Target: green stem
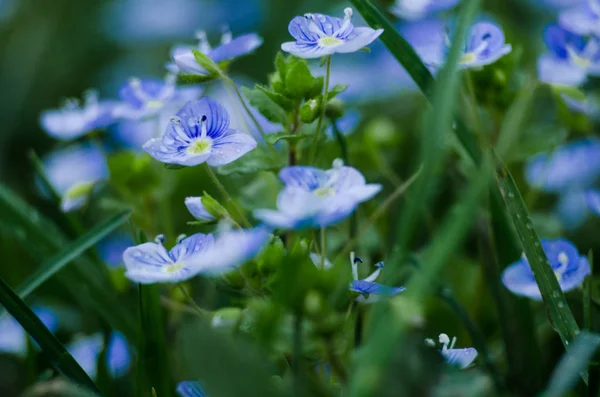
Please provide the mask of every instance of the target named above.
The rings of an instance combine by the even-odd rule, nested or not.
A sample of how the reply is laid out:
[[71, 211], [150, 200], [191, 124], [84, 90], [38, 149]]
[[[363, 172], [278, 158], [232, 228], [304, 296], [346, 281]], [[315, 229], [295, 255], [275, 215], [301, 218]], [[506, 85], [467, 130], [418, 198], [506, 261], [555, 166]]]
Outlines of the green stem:
[[219, 190], [225, 201], [225, 204], [231, 203], [231, 207], [235, 210], [236, 214], [238, 217], [238, 222], [242, 224], [245, 227], [250, 229], [251, 225], [239, 207], [229, 194], [225, 188], [221, 183], [216, 175], [208, 164], [204, 163], [205, 168], [207, 173], [218, 190]]
[[326, 227], [321, 227], [320, 233], [321, 245], [320, 243], [321, 251], [321, 269], [324, 269], [327, 253]]
[[465, 76], [466, 84], [467, 91], [470, 98], [471, 104], [471, 108], [473, 115], [472, 114], [475, 130], [480, 136], [482, 139], [481, 134], [483, 133], [481, 120], [480, 119], [477, 106], [477, 99], [471, 72], [467, 71]]
[[182, 284], [178, 284], [178, 287], [185, 297], [189, 304], [195, 311], [197, 313], [202, 317], [204, 318], [207, 316], [207, 312], [198, 306], [191, 295], [190, 295], [186, 289]]
[[327, 56], [326, 65], [326, 71], [324, 89], [323, 99], [321, 104], [322, 108], [315, 133], [315, 138], [314, 138], [309, 158], [309, 164], [312, 164], [316, 155], [317, 148], [321, 130], [325, 116], [327, 103], [327, 99], [329, 92], [329, 86], [331, 70], [331, 56]]
[[[592, 321], [591, 298], [591, 278], [587, 277], [584, 282], [583, 291], [583, 307], [584, 325], [584, 329], [585, 329], [591, 332], [593, 331], [592, 326]], [[588, 254], [588, 260], [590, 264], [590, 273], [593, 274], [593, 252], [591, 249]]]

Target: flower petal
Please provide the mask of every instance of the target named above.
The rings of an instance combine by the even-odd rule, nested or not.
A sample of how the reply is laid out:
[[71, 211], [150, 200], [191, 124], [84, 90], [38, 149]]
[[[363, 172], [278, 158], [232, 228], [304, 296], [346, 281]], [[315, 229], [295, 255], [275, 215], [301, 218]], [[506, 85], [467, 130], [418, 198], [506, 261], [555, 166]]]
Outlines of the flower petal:
[[257, 219], [269, 226], [276, 229], [286, 230], [295, 229], [298, 224], [298, 220], [292, 216], [276, 210], [264, 209], [258, 209], [253, 212], [253, 217]]
[[197, 233], [184, 239], [173, 247], [170, 253], [174, 261], [181, 264], [187, 263], [189, 261], [194, 257], [203, 255], [208, 249], [209, 251], [214, 243], [214, 238], [212, 234], [207, 234]]
[[594, 189], [590, 189], [585, 192], [587, 205], [595, 214], [600, 215], [600, 190]]
[[540, 57], [537, 64], [538, 70], [538, 74], [540, 81], [550, 84], [570, 86], [578, 86], [585, 82], [587, 78], [585, 70], [566, 61], [555, 57], [550, 54], [545, 54]]
[[[321, 267], [322, 259], [321, 255], [317, 254], [318, 253], [310, 252], [309, 256], [311, 260], [316, 267], [320, 269]], [[333, 266], [331, 262], [326, 258], [325, 259], [323, 268], [325, 269], [329, 269]]]
[[213, 141], [213, 145], [211, 150], [211, 154], [207, 162], [209, 165], [214, 167], [228, 164], [236, 160], [257, 147], [257, 143], [252, 136], [239, 130], [229, 129], [224, 133]]
[[172, 53], [172, 57], [173, 61], [177, 68], [179, 73], [183, 74], [198, 75], [207, 75], [210, 73], [199, 65], [195, 58], [191, 48], [175, 48]]
[[106, 361], [107, 367], [112, 377], [115, 378], [122, 376], [127, 373], [131, 366], [131, 354], [127, 340], [121, 333], [115, 331], [111, 334], [106, 351]]
[[206, 396], [201, 387], [198, 381], [184, 381], [179, 383], [178, 384], [176, 390], [180, 397], [204, 397]]
[[318, 58], [329, 55], [333, 54], [338, 47], [328, 47], [328, 48], [321, 46], [316, 43], [290, 42], [286, 42], [281, 45], [281, 50], [301, 58], [310, 59]]
[[191, 154], [187, 152], [186, 147], [182, 147], [166, 146], [161, 139], [154, 138], [144, 144], [143, 149], [154, 158], [159, 161], [168, 164], [176, 164], [186, 166], [193, 166], [201, 164], [208, 160], [211, 155], [210, 152], [202, 154]]
[[586, 204], [586, 197], [584, 192], [578, 189], [572, 189], [560, 195], [556, 209], [561, 221], [567, 230], [571, 230], [575, 229], [582, 225], [588, 214], [588, 207]]
[[250, 53], [262, 45], [263, 39], [255, 33], [250, 33], [234, 38], [228, 43], [219, 46], [214, 49], [207, 55], [216, 63], [236, 58]]
[[586, 4], [581, 6], [576, 7], [562, 11], [559, 15], [559, 24], [567, 30], [576, 34], [583, 36], [592, 34], [593, 35], [600, 35], [600, 26], [599, 28], [600, 20], [594, 13], [593, 14]]
[[517, 295], [523, 296], [540, 301], [542, 300], [541, 294], [535, 280], [532, 272], [527, 263], [523, 260], [520, 260], [508, 266], [502, 273], [502, 281], [506, 288]]
[[588, 259], [583, 256], [579, 256], [579, 263], [571, 269], [566, 271], [559, 280], [560, 287], [565, 292], [571, 291], [581, 285], [586, 277], [591, 274], [591, 268]]
[[405, 291], [405, 287], [391, 287], [383, 285], [378, 283], [361, 280], [355, 280], [351, 282], [349, 289], [352, 291], [365, 294], [372, 294], [386, 296], [392, 296]]
[[467, 367], [474, 361], [478, 354], [477, 350], [474, 348], [463, 348], [461, 349], [448, 349], [442, 352], [443, 357], [449, 364], [453, 364], [458, 366], [462, 369]]
[[[206, 122], [207, 134], [211, 139], [216, 139], [228, 130], [230, 121], [229, 116], [225, 108], [219, 103], [208, 97], [204, 97], [198, 100], [188, 102], [176, 115], [182, 120], [182, 124], [187, 123], [188, 128], [192, 122], [202, 118], [202, 116], [206, 116]], [[196, 132], [193, 136], [195, 138], [201, 136], [201, 130], [199, 125]]]
[[204, 221], [210, 221], [215, 219], [215, 217], [207, 211], [202, 202], [202, 197], [185, 197], [185, 204], [188, 210], [197, 220]]
[[290, 166], [282, 169], [279, 173], [279, 177], [285, 185], [287, 187], [296, 187], [308, 191], [312, 191], [326, 184], [329, 179], [327, 172], [315, 167], [305, 166]]
[[383, 29], [379, 29], [375, 30], [371, 28], [367, 27], [357, 27], [343, 44], [334, 48], [335, 52], [340, 53], [348, 53], [355, 52], [370, 44], [375, 40], [383, 33]]
[[125, 276], [135, 282], [146, 284], [161, 282], [178, 282], [186, 280], [194, 276], [189, 267], [182, 266], [170, 269], [169, 265], [175, 265], [175, 263], [167, 251], [161, 244], [153, 243], [145, 243], [137, 246], [128, 248], [123, 254], [123, 258], [127, 270]]

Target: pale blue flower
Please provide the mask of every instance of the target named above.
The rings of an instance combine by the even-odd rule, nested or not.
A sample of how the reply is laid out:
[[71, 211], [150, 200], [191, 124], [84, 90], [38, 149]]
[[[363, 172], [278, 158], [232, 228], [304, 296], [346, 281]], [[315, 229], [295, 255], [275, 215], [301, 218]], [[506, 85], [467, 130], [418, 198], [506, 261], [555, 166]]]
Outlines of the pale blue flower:
[[322, 256], [316, 253], [312, 252], [309, 255], [309, 256], [313, 264], [319, 269], [323, 268], [324, 269], [330, 269], [333, 265], [326, 257], [325, 259], [322, 267]]
[[99, 101], [97, 92], [91, 90], [85, 93], [83, 105], [76, 98], [67, 99], [62, 107], [58, 109], [53, 109], [45, 111], [41, 114], [40, 123], [43, 129], [51, 136], [57, 139], [64, 140], [69, 140], [77, 138], [92, 131], [104, 128], [114, 122], [113, 112], [117, 103], [113, 101]]
[[403, 19], [412, 20], [422, 19], [427, 16], [451, 9], [457, 5], [460, 0], [396, 0], [394, 6], [389, 10], [395, 15]]
[[104, 153], [99, 147], [91, 144], [76, 144], [66, 148], [56, 151], [47, 156], [43, 160], [43, 165], [49, 181], [53, 188], [62, 198], [60, 204], [62, 212], [67, 212], [75, 210], [83, 206], [87, 201], [96, 183], [108, 179], [109, 172]]
[[525, 176], [528, 183], [539, 189], [550, 192], [563, 193], [568, 190], [586, 188], [592, 185], [600, 175], [600, 140], [593, 138], [585, 138], [561, 146], [551, 153], [541, 153], [531, 158], [528, 162], [525, 169]]
[[210, 58], [214, 62], [218, 64], [229, 61], [252, 52], [262, 45], [263, 39], [255, 33], [245, 34], [234, 39], [229, 31], [225, 32], [222, 36], [220, 45], [214, 48], [212, 48], [204, 31], [200, 31], [195, 34], [199, 42], [196, 47], [190, 46], [175, 46], [171, 52], [171, 57], [173, 62], [167, 65], [168, 70], [173, 73], [178, 73], [190, 75], [208, 75], [211, 73], [198, 64], [192, 50], [196, 50]]
[[595, 76], [600, 74], [600, 43], [597, 38], [593, 37], [587, 38], [571, 33], [560, 27], [555, 25], [550, 25], [545, 29], [544, 38], [547, 46], [550, 51], [539, 58], [538, 63], [538, 69], [539, 79], [544, 82], [555, 85], [576, 86], [583, 84], [589, 76]]
[[362, 174], [354, 168], [343, 166], [340, 160], [336, 160], [332, 169], [325, 171], [314, 167], [304, 166], [293, 166], [282, 169], [279, 175], [285, 186], [278, 196], [277, 203], [277, 210], [262, 209], [254, 211], [254, 216], [273, 228], [286, 229], [320, 228], [337, 223], [349, 216], [357, 208], [359, 204], [370, 199], [382, 189], [380, 184], [367, 184]]
[[178, 383], [176, 391], [180, 397], [204, 397], [206, 396], [200, 385], [198, 381], [185, 381]]
[[[505, 38], [502, 29], [494, 23], [485, 21], [473, 23], [468, 32], [459, 61], [459, 67], [470, 69], [473, 68], [477, 69], [495, 62], [512, 51], [512, 46], [505, 43]], [[423, 30], [422, 34], [423, 38], [419, 39], [415, 46], [416, 50], [426, 63], [431, 66], [438, 67], [442, 66], [450, 49], [450, 40], [447, 34], [441, 37], [432, 37], [428, 39], [428, 32]], [[439, 32], [439, 25], [429, 21], [424, 27], [431, 29], [433, 33]]]
[[576, 34], [584, 36], [589, 35], [600, 36], [600, 0], [587, 0], [582, 4], [562, 11], [559, 15], [559, 24], [567, 30]]
[[358, 279], [358, 262], [362, 263], [361, 259], [357, 257], [355, 258], [353, 253], [351, 253], [351, 261], [353, 280], [350, 284], [349, 288], [350, 290], [362, 294], [356, 300], [367, 303], [371, 303], [377, 300], [381, 297], [387, 297], [395, 295], [405, 291], [406, 287], [392, 287], [377, 283], [375, 280], [379, 277], [384, 267], [384, 262], [379, 262], [375, 264], [377, 269], [367, 277], [364, 279]]
[[[22, 357], [26, 356], [27, 350], [27, 343], [28, 335], [16, 319], [11, 316], [7, 315], [0, 317], [0, 353], [4, 353], [16, 355]], [[57, 331], [59, 324], [59, 317], [55, 311], [46, 306], [33, 307], [33, 311], [44, 325], [52, 332]]]
[[215, 217], [207, 211], [202, 202], [202, 197], [185, 197], [185, 204], [188, 210], [193, 216], [196, 219], [200, 221], [211, 221], [215, 219]]
[[121, 102], [115, 109], [114, 113], [115, 117], [119, 118], [137, 120], [158, 116], [167, 111], [173, 111], [173, 106], [178, 107], [191, 100], [198, 98], [202, 92], [202, 88], [197, 86], [176, 87], [176, 76], [172, 74], [168, 74], [164, 80], [131, 78], [119, 91]]
[[[100, 332], [89, 336], [82, 337], [77, 339], [66, 347], [69, 352], [87, 374], [93, 379], [97, 376], [99, 357], [104, 348], [104, 337]], [[105, 364], [111, 376], [115, 378], [124, 375], [131, 368], [131, 355], [128, 343], [123, 335], [115, 331], [110, 336], [108, 345], [106, 348], [106, 360]]]
[[572, 230], [577, 228], [583, 224], [589, 214], [588, 208], [584, 191], [578, 188], [574, 188], [560, 194], [558, 200], [556, 207], [556, 211], [564, 227], [569, 230]]
[[585, 192], [585, 194], [586, 204], [591, 211], [600, 216], [600, 190], [596, 189], [590, 189]]
[[596, 120], [600, 114], [600, 104], [597, 97], [593, 96], [588, 96], [582, 99], [577, 99], [570, 96], [566, 94], [561, 94], [561, 97], [569, 109], [573, 112], [583, 114]]
[[383, 33], [383, 29], [374, 30], [369, 27], [354, 27], [351, 21], [353, 12], [351, 8], [344, 9], [345, 19], [336, 18], [321, 14], [305, 14], [304, 17], [297, 16], [290, 23], [288, 29], [290, 33], [296, 40], [295, 42], [287, 42], [282, 44], [281, 49], [301, 58], [317, 58], [338, 53], [349, 53], [358, 51], [373, 42]]
[[144, 149], [154, 158], [164, 163], [192, 166], [206, 162], [209, 166], [220, 166], [233, 162], [256, 147], [257, 143], [250, 135], [239, 130], [229, 128], [229, 115], [223, 106], [210, 98], [204, 97], [199, 100], [189, 102], [172, 118], [171, 122], [162, 138], [155, 138], [149, 141], [144, 145]]
[[[443, 333], [439, 335], [439, 343], [442, 344], [442, 349], [439, 351], [447, 363], [458, 366], [459, 368], [463, 369], [469, 366], [476, 358], [478, 354], [477, 350], [474, 348], [454, 348], [456, 341], [456, 336], [451, 341], [447, 334]], [[435, 342], [431, 339], [426, 339], [426, 343], [435, 348]]]
[[128, 248], [125, 252], [123, 258], [127, 269], [126, 276], [133, 281], [144, 284], [163, 282], [175, 283], [187, 280], [199, 274], [215, 275], [224, 273], [233, 269], [253, 258], [269, 240], [270, 234], [269, 229], [262, 227], [257, 227], [252, 229], [227, 231], [220, 233], [216, 238], [211, 234], [205, 234], [197, 233], [178, 242], [169, 252], [162, 245], [163, 236], [159, 236], [155, 243], [146, 243], [133, 247]]
[[110, 267], [117, 267], [123, 265], [123, 254], [125, 250], [133, 245], [133, 240], [130, 234], [121, 232], [110, 235], [99, 242], [96, 247], [102, 261]]
[[[580, 256], [576, 247], [567, 240], [563, 239], [550, 240], [542, 239], [542, 246], [561, 288], [564, 293], [572, 290], [581, 285], [586, 276], [590, 275], [590, 264], [585, 256]], [[507, 267], [502, 274], [502, 281], [506, 288], [515, 294], [537, 300], [542, 300], [542, 297], [529, 264], [524, 254], [521, 259]]]

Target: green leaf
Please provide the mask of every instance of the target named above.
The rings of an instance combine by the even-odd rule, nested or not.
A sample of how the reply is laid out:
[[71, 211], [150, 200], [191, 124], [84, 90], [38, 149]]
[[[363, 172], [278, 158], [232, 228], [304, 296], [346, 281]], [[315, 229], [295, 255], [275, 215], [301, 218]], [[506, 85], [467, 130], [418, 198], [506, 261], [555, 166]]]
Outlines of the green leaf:
[[120, 193], [126, 196], [133, 196], [137, 197], [150, 192], [155, 188], [159, 186], [159, 179], [156, 173], [153, 169], [153, 159], [145, 154], [140, 154], [129, 151], [123, 151], [115, 154], [111, 154], [108, 158], [108, 164], [111, 177], [111, 185], [115, 187]]
[[216, 75], [217, 76], [221, 75], [221, 71], [216, 63], [209, 57], [201, 52], [197, 50], [193, 49], [192, 51], [195, 58], [198, 64], [212, 75]]
[[281, 51], [279, 52], [278, 52], [275, 59], [275, 63], [276, 69], [279, 79], [281, 82], [285, 81], [285, 77], [287, 73], [288, 66], [284, 55]]
[[303, 99], [308, 99], [312, 97], [315, 90], [320, 93], [323, 85], [323, 81], [313, 77], [306, 61], [307, 60], [299, 59], [293, 62], [287, 71], [284, 82], [284, 85], [287, 96], [300, 100]]
[[289, 111], [295, 108], [294, 102], [283, 95], [273, 91], [267, 88], [257, 84], [255, 88], [265, 93], [271, 100], [284, 109]]
[[348, 88], [348, 84], [337, 84], [328, 90], [328, 102], [330, 101], [338, 95], [343, 92]]
[[305, 138], [313, 136], [312, 134], [301, 134], [303, 133], [290, 134], [284, 131], [280, 131], [282, 132], [273, 133], [266, 135], [266, 142], [272, 145], [280, 141], [280, 140], [284, 140], [290, 142], [296, 142]]
[[600, 335], [582, 331], [576, 338], [570, 346], [568, 351], [564, 354], [557, 366], [554, 370], [548, 386], [546, 392], [541, 395], [544, 397], [560, 397], [568, 395], [577, 384], [578, 380], [582, 373], [585, 373], [590, 361], [600, 346]]
[[87, 374], [52, 333], [35, 314], [0, 277], [0, 303], [19, 323], [23, 328], [39, 345], [42, 350], [51, 361], [54, 367], [73, 382], [83, 387], [99, 393], [97, 387]]
[[218, 168], [218, 173], [222, 175], [239, 174], [245, 175], [246, 174], [252, 174], [261, 171], [277, 171], [285, 165], [281, 162], [275, 164], [272, 156], [260, 150], [253, 150], [238, 160]]
[[78, 257], [88, 249], [92, 247], [102, 239], [119, 227], [129, 219], [130, 211], [126, 210], [113, 216], [105, 222], [97, 225], [86, 233], [73, 242], [69, 244], [49, 260], [42, 264], [39, 269], [24, 282], [17, 287], [16, 291], [21, 299], [25, 299], [27, 296], [64, 267]]
[[321, 107], [322, 97], [317, 97], [319, 98], [309, 100], [302, 105], [299, 113], [301, 121], [306, 124], [309, 124], [313, 122], [320, 116], [321, 112]]
[[506, 162], [520, 162], [528, 159], [532, 156], [538, 153], [552, 151], [566, 141], [568, 137], [568, 131], [563, 125], [549, 124], [544, 125], [536, 125], [526, 130], [520, 138], [518, 145], [514, 145], [507, 154]]
[[550, 320], [566, 348], [579, 332], [579, 328], [568, 305], [555, 274], [542, 247], [540, 240], [531, 220], [525, 204], [509, 171], [499, 158], [497, 159], [498, 165], [497, 181], [510, 217], [519, 237], [523, 250], [531, 268], [547, 309]]
[[209, 213], [218, 219], [229, 217], [228, 211], [216, 200], [205, 191], [204, 191], [201, 199], [201, 203]]
[[253, 107], [254, 107], [269, 120], [277, 124], [287, 125], [288, 119], [286, 112], [266, 94], [262, 91], [258, 89], [250, 89], [246, 87], [241, 87], [242, 91], [245, 96]]
[[166, 340], [166, 333], [163, 310], [160, 300], [160, 284], [146, 285], [139, 284], [138, 290], [140, 319], [140, 333], [137, 364], [138, 376], [138, 384], [142, 395], [149, 395], [153, 387], [157, 395], [167, 397], [173, 396], [174, 389], [172, 382]]
[[200, 84], [210, 82], [215, 80], [219, 78], [219, 75], [211, 74], [202, 75], [196, 74], [178, 74], [177, 79], [177, 85]]
[[[200, 380], [208, 396], [243, 396], [248, 395], [266, 397], [282, 397], [286, 395], [275, 387], [272, 376], [276, 372], [269, 364], [269, 359], [261, 355], [254, 346], [240, 339], [234, 339], [221, 332], [211, 329], [210, 325], [200, 321], [196, 321], [185, 324], [179, 333], [179, 355], [183, 360], [182, 367], [186, 372], [186, 378]], [[231, 378], [231, 374], [235, 374], [235, 382]]]
[[70, 382], [63, 378], [56, 378], [45, 382], [38, 383], [30, 387], [21, 397], [96, 397], [99, 396], [95, 393]]

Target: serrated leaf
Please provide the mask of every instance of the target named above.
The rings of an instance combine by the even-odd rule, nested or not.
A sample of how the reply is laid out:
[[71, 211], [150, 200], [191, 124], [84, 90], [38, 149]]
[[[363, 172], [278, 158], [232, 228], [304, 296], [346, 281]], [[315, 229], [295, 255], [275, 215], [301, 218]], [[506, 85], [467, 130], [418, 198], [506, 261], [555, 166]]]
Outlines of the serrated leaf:
[[283, 95], [273, 91], [267, 88], [257, 84], [255, 88], [261, 91], [267, 95], [270, 99], [284, 109], [289, 111], [295, 108], [295, 106], [293, 101], [287, 98]]
[[280, 140], [284, 140], [290, 142], [295, 142], [308, 137], [312, 136], [312, 134], [304, 134], [300, 133], [294, 134], [290, 134], [287, 132], [282, 131], [282, 132], [273, 133], [266, 135], [266, 142], [272, 145], [280, 141]]
[[201, 52], [197, 50], [193, 49], [192, 51], [194, 56], [197, 63], [208, 72], [213, 75], [218, 76], [221, 74], [221, 70], [220, 70], [218, 65], [209, 57]]
[[261, 114], [271, 121], [278, 124], [287, 125], [288, 119], [286, 112], [266, 94], [262, 91], [258, 89], [251, 89], [246, 87], [242, 87], [242, 91], [244, 95], [248, 100], [252, 106], [256, 108]]
[[[96, 392], [99, 393], [97, 387], [87, 374], [52, 333], [35, 314], [0, 277], [0, 303], [15, 319], [23, 328], [37, 343], [50, 360], [55, 368], [62, 373], [73, 382]], [[6, 262], [2, 265], [6, 266]]]
[[219, 174], [223, 175], [238, 174], [252, 174], [261, 171], [277, 171], [284, 166], [282, 163], [274, 163], [273, 157], [263, 151], [253, 150], [238, 160], [226, 165], [222, 166], [217, 169]]

